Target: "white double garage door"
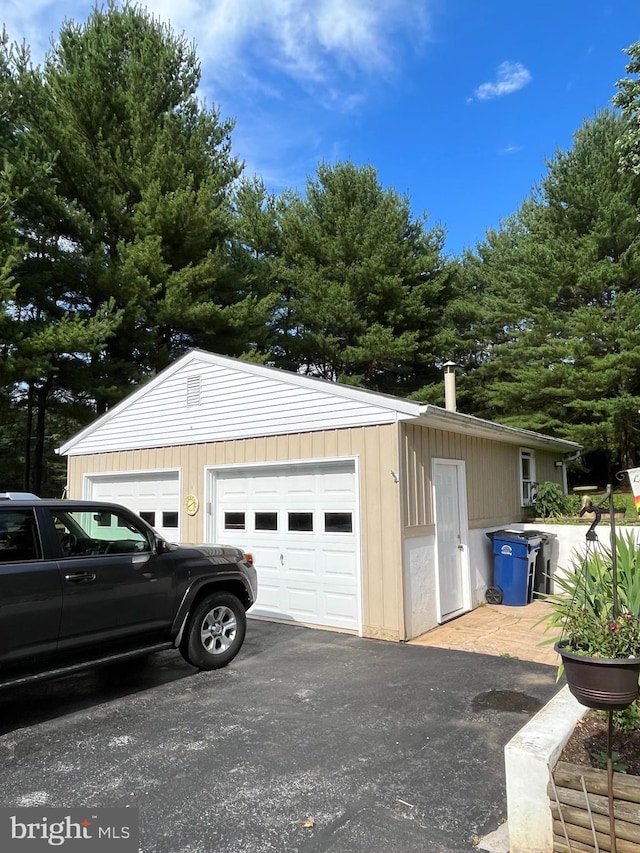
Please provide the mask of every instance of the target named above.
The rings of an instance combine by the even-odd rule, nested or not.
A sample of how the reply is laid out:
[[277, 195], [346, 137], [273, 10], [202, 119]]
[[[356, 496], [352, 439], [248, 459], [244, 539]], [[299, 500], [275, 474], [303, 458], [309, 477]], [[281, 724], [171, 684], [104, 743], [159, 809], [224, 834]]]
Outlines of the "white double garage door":
[[[253, 554], [258, 575], [259, 595], [251, 613], [255, 615], [360, 632], [361, 626], [359, 524], [355, 464], [353, 460], [210, 469], [206, 473], [207, 502], [210, 506], [205, 537], [209, 541], [235, 545]], [[155, 472], [89, 477], [88, 495], [94, 499], [118, 501], [143, 514], [164, 535], [176, 542], [179, 529], [165, 526], [164, 521], [174, 522], [180, 509], [178, 472]]]

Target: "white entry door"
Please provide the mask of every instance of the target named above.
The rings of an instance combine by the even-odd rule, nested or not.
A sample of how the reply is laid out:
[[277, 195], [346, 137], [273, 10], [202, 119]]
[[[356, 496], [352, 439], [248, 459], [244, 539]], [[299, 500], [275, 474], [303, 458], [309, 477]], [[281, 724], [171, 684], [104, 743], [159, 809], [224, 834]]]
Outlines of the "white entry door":
[[251, 612], [255, 615], [360, 631], [360, 584], [355, 463], [347, 460], [338, 462], [304, 463], [223, 469], [211, 472], [210, 493], [214, 495], [212, 537], [219, 543], [237, 545], [252, 554], [258, 575], [258, 599]]
[[433, 460], [433, 503], [435, 512], [436, 542], [438, 573], [438, 599], [439, 621], [444, 621], [470, 609], [469, 565], [467, 547], [467, 527], [466, 488], [464, 462], [453, 460]]

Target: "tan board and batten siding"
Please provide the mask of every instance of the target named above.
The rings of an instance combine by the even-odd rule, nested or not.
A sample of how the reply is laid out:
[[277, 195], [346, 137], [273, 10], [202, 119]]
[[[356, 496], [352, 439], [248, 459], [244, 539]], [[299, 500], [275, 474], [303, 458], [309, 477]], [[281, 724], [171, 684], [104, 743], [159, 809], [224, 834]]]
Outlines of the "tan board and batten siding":
[[[406, 423], [402, 427], [402, 454], [404, 477], [402, 522], [406, 538], [434, 534], [431, 479], [431, 467], [433, 458], [465, 461], [469, 528], [474, 529], [506, 525], [514, 523], [514, 507], [520, 507], [520, 458], [518, 445]], [[551, 481], [562, 485], [562, 470], [554, 465], [559, 455], [536, 450], [537, 477], [540, 482]]]
[[406, 543], [434, 537], [431, 478], [433, 458], [465, 461], [469, 529], [495, 528], [520, 520], [520, 447], [535, 446], [537, 479], [561, 481], [561, 471], [553, 464], [579, 446], [520, 431], [402, 399], [390, 397], [194, 350], [180, 359], [60, 448], [68, 458], [68, 495], [73, 498], [84, 498], [88, 475], [178, 471], [180, 480], [180, 506], [191, 493], [199, 499], [201, 509], [194, 517], [180, 512], [182, 542], [205, 541], [211, 516], [206, 472], [213, 467], [346, 459], [355, 460], [363, 636], [405, 640], [410, 617], [405, 609]]
[[[363, 631], [364, 636], [392, 639], [404, 638], [402, 574], [398, 569], [401, 556], [401, 530], [397, 486], [389, 472], [398, 466], [397, 426], [393, 424], [363, 428], [353, 428], [189, 445], [74, 456], [69, 458], [69, 493], [71, 497], [83, 497], [83, 474], [181, 468], [182, 495], [195, 494], [203, 504], [204, 498], [203, 469], [208, 466], [303, 460], [348, 456], [359, 458], [360, 488], [361, 565], [366, 567], [362, 577]], [[193, 517], [183, 515], [182, 538], [183, 542], [200, 542], [203, 538], [203, 514]]]

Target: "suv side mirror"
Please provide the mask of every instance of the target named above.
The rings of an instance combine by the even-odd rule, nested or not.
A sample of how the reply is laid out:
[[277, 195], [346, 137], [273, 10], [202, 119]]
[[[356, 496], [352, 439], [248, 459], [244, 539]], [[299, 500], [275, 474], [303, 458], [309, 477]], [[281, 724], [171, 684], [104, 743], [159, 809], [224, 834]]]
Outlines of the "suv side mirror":
[[154, 537], [154, 551], [159, 554], [167, 552], [170, 550], [168, 544], [165, 540], [158, 536]]

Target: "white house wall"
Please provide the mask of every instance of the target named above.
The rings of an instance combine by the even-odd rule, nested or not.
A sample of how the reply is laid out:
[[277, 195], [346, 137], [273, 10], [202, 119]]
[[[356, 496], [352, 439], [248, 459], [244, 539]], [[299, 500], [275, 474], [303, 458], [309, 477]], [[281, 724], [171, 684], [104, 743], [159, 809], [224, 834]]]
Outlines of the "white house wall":
[[487, 529], [474, 529], [469, 531], [469, 544], [472, 598], [474, 607], [484, 602], [486, 589], [493, 584], [493, 557], [491, 543], [486, 534]]
[[[530, 523], [521, 526], [525, 529], [536, 530], [553, 535], [551, 550], [551, 570], [552, 578], [563, 573], [563, 570], [569, 567], [572, 560], [576, 555], [578, 559], [585, 553], [586, 537], [590, 524], [586, 523], [574, 524], [559, 524]], [[598, 537], [599, 544], [608, 549], [610, 548], [610, 528], [603, 518], [596, 530]], [[616, 533], [627, 537], [630, 531], [640, 546], [640, 528], [636, 525], [621, 525], [616, 527]]]
[[[400, 427], [400, 450], [402, 463], [400, 477], [402, 503], [404, 567], [405, 589], [404, 593], [408, 636], [413, 637], [437, 625], [437, 597], [434, 546], [436, 535], [432, 502], [431, 467], [433, 457], [465, 462], [468, 515], [467, 554], [469, 569], [470, 604], [472, 608], [485, 601], [485, 591], [493, 582], [493, 556], [486, 532], [503, 527], [523, 527], [520, 494], [520, 451], [518, 445], [404, 422]], [[562, 455], [537, 450], [536, 463], [546, 479], [559, 479], [562, 473], [554, 464]]]
[[151, 385], [118, 406], [73, 446], [72, 455], [240, 439], [244, 438], [391, 423], [396, 420], [397, 412], [362, 401], [338, 396], [324, 389], [322, 383], [293, 384], [279, 378], [275, 370], [271, 376], [253, 374], [230, 366], [214, 364], [196, 357], [186, 362], [162, 381]]
[[436, 565], [435, 558], [435, 536], [423, 536], [404, 540], [405, 591], [405, 616], [407, 636], [412, 639], [437, 625]]
[[[436, 579], [437, 569], [435, 555], [435, 535], [405, 538], [404, 547], [406, 629], [408, 638], [416, 637], [438, 625]], [[490, 542], [484, 529], [470, 529], [468, 533], [468, 544], [472, 608], [484, 602], [486, 588], [492, 585], [493, 567], [493, 559]]]

